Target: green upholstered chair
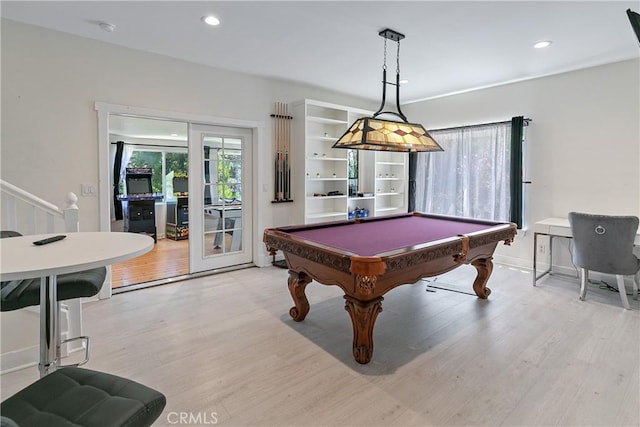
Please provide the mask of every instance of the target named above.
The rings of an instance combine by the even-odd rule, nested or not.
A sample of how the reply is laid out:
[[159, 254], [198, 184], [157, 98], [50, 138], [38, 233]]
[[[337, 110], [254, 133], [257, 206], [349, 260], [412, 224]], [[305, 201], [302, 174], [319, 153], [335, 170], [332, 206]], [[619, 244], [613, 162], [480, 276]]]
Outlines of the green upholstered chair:
[[150, 426], [161, 414], [166, 404], [166, 398], [162, 393], [134, 381], [114, 375], [82, 368], [70, 367], [57, 370], [47, 375], [0, 403], [0, 412], [2, 416], [2, 426], [18, 426], [77, 427], [81, 426], [92, 427], [122, 426], [137, 427]]

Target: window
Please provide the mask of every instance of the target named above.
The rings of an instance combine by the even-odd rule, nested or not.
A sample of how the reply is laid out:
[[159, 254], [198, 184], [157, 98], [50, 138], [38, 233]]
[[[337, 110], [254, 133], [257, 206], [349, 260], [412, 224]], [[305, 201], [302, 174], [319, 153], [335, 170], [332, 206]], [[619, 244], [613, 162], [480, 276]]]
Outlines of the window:
[[218, 158], [218, 193], [221, 198], [227, 201], [241, 201], [241, 150], [226, 149], [224, 150], [219, 150], [217, 154]]
[[[165, 201], [169, 201], [176, 200], [176, 194], [188, 194], [188, 154], [185, 152], [168, 152], [163, 152], [164, 162], [164, 176], [163, 185], [164, 183], [163, 193], [165, 196]], [[171, 179], [171, 184], [166, 180]]]
[[128, 168], [152, 168], [152, 193], [162, 193], [162, 152], [143, 151], [133, 150], [131, 154], [131, 158], [126, 166]]
[[135, 167], [143, 167], [152, 168], [152, 189], [153, 193], [166, 194], [166, 181], [165, 177], [172, 172], [178, 176], [187, 176], [188, 172], [188, 156], [185, 149], [179, 152], [174, 149], [158, 149], [151, 147], [132, 148], [126, 167], [130, 168]]
[[[415, 210], [430, 213], [517, 223], [520, 228], [522, 224], [522, 132], [517, 136], [513, 131], [512, 122], [490, 124], [430, 131], [431, 136], [442, 146], [445, 152], [421, 153], [416, 154], [415, 183]], [[512, 132], [520, 139], [519, 143], [512, 143]]]
[[239, 204], [242, 198], [242, 158], [241, 139], [226, 137], [215, 137], [209, 136], [205, 138], [204, 156], [205, 160], [204, 169], [205, 178], [204, 201], [206, 205]]

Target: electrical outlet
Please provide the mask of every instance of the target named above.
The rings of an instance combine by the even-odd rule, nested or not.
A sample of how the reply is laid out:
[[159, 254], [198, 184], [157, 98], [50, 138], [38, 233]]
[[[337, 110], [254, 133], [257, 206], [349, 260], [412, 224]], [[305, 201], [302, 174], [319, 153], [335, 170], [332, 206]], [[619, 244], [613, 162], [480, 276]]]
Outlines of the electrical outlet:
[[95, 185], [93, 184], [82, 184], [81, 187], [81, 195], [87, 197], [96, 197], [97, 195], [97, 190]]
[[544, 254], [546, 251], [546, 245], [542, 244], [539, 244], [539, 245], [538, 249], [539, 253]]

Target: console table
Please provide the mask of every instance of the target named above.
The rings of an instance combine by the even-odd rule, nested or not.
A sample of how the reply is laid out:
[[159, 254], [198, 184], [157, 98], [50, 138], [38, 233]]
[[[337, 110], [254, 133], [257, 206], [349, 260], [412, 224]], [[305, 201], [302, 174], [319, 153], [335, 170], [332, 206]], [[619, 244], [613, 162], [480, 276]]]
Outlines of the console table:
[[[567, 218], [563, 218], [551, 217], [535, 223], [533, 228], [534, 232], [533, 257], [533, 285], [536, 285], [537, 280], [548, 274], [553, 274], [553, 242], [554, 238], [565, 238], [572, 239], [572, 234], [570, 224]], [[540, 274], [537, 273], [537, 243], [538, 235], [549, 236], [549, 268]], [[634, 245], [640, 246], [640, 230], [636, 235]]]

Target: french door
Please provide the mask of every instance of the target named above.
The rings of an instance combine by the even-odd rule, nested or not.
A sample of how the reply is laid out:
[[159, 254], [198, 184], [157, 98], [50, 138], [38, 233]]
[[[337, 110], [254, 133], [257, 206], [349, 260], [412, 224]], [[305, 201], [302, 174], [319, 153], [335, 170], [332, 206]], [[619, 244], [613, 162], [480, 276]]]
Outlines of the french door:
[[252, 129], [194, 124], [189, 124], [189, 258], [190, 272], [194, 273], [245, 264], [252, 262], [252, 156]]

